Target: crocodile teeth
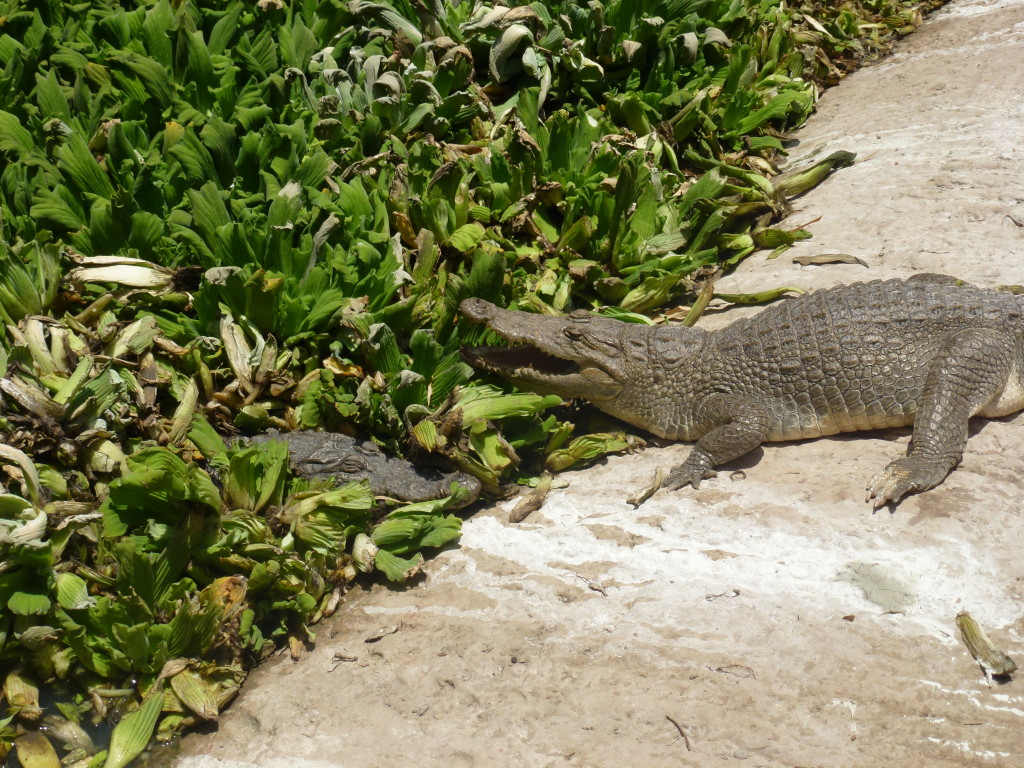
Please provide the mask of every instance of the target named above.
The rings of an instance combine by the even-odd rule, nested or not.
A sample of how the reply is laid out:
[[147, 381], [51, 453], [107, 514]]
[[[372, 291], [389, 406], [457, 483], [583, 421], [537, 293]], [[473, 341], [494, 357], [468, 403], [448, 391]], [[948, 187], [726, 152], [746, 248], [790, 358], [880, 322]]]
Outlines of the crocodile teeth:
[[511, 347], [478, 347], [466, 350], [467, 359], [473, 364], [498, 373], [509, 373], [532, 372], [550, 375], [566, 375], [579, 373], [580, 369], [576, 363], [549, 354], [530, 346], [519, 345]]

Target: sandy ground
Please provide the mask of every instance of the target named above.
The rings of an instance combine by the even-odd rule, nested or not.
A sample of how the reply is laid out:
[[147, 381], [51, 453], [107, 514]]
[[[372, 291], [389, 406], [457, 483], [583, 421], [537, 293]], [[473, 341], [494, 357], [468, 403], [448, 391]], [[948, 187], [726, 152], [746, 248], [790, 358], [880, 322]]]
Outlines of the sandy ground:
[[[426, 581], [409, 589], [358, 591], [321, 631], [315, 650], [297, 664], [280, 655], [254, 674], [215, 732], [187, 737], [176, 768], [272, 768], [490, 766], [1024, 766], [1024, 676], [990, 687], [958, 637], [953, 618], [968, 608], [998, 645], [1024, 663], [1024, 489], [1021, 485], [1024, 417], [978, 424], [960, 468], [938, 489], [876, 514], [863, 502], [866, 479], [906, 448], [907, 430], [768, 446], [693, 491], [657, 495], [637, 511], [623, 497], [650, 479], [654, 466], [680, 463], [689, 447], [651, 448], [566, 477], [569, 483], [521, 525], [507, 523], [508, 502], [468, 519], [462, 545], [429, 563]], [[962, 0], [937, 13], [889, 59], [855, 74], [827, 93], [792, 150], [795, 164], [840, 148], [857, 152], [859, 161], [798, 202], [790, 227], [815, 219], [814, 238], [772, 262], [756, 255], [719, 285], [722, 291], [758, 290], [780, 284], [813, 288], [864, 279], [942, 270], [984, 285], [1024, 282], [1024, 232], [1009, 217], [1024, 219], [1024, 0]], [[793, 254], [833, 252], [858, 255], [870, 265], [792, 265]], [[747, 309], [705, 318], [713, 328]]]

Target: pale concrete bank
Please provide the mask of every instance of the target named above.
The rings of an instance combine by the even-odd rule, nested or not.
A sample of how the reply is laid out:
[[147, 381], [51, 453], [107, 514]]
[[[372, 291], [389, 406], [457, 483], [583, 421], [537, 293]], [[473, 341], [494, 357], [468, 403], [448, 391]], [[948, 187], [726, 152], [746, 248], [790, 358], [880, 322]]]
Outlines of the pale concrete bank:
[[[215, 733], [188, 737], [176, 768], [344, 768], [475, 766], [1024, 766], [1024, 674], [991, 689], [959, 639], [953, 618], [968, 608], [1002, 649], [1024, 662], [1024, 417], [978, 425], [960, 468], [938, 489], [875, 515], [863, 501], [866, 479], [905, 449], [908, 431], [773, 445], [694, 492], [660, 493], [636, 511], [623, 498], [651, 477], [654, 466], [681, 462], [689, 446], [652, 448], [576, 474], [522, 525], [507, 524], [507, 503], [468, 519], [461, 548], [441, 554], [429, 565], [427, 582], [403, 592], [379, 588], [355, 596], [321, 628], [316, 649], [298, 664], [280, 656], [253, 674]], [[810, 224], [814, 238], [772, 262], [756, 255], [720, 284], [721, 291], [759, 290], [781, 284], [808, 287], [942, 270], [984, 285], [1024, 282], [1024, 231], [1010, 217], [1024, 222], [1024, 0], [959, 0], [937, 13], [888, 60], [857, 73], [827, 93], [791, 153], [795, 164], [839, 148], [857, 152], [859, 160], [799, 202], [787, 225]], [[860, 256], [870, 265], [794, 266], [792, 254], [838, 252]], [[706, 317], [709, 328], [739, 315], [738, 311]]]

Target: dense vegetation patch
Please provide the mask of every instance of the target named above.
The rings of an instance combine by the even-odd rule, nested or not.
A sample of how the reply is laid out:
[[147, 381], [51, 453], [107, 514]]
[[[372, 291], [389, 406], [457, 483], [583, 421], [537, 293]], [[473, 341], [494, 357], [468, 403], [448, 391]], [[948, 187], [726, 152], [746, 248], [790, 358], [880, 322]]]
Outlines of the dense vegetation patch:
[[[274, 427], [340, 430], [368, 435], [393, 452], [447, 461], [477, 476], [492, 495], [513, 478], [575, 466], [631, 444], [621, 431], [576, 434], [557, 398], [510, 392], [475, 378], [458, 349], [482, 341], [484, 330], [456, 322], [456, 306], [468, 295], [543, 313], [589, 308], [634, 321], [699, 291], [711, 276], [761, 248], [781, 250], [808, 233], [776, 228], [788, 201], [852, 158], [842, 152], [800, 172], [776, 175], [783, 133], [810, 114], [819, 88], [915, 26], [919, 11], [898, 0], [793, 5], [769, 0], [662, 0], [486, 6], [479, 3], [241, 0], [0, 3], [0, 656], [9, 718], [0, 722], [0, 755], [16, 740], [21, 761], [53, 749], [36, 729], [73, 748], [67, 764], [123, 766], [154, 736], [168, 738], [194, 722], [215, 719], [252, 664], [283, 643], [296, 655], [360, 570], [402, 581], [418, 569], [421, 553], [458, 537], [457, 497], [404, 506], [374, 498], [366, 484], [314, 488], [288, 473], [285, 445], [229, 449], [222, 436]], [[117, 718], [108, 751], [99, 752], [77, 724]], [[58, 704], [40, 707], [39, 687], [63, 690]]]

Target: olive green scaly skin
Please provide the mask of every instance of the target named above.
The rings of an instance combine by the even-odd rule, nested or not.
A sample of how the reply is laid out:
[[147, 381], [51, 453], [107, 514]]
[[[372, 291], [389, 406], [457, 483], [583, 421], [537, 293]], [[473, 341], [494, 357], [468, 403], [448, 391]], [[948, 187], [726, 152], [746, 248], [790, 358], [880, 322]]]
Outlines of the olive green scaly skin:
[[486, 324], [511, 342], [578, 364], [579, 372], [552, 371], [543, 361], [525, 366], [526, 355], [488, 348], [465, 350], [467, 361], [507, 377], [526, 388], [588, 398], [604, 411], [664, 438], [697, 441], [687, 460], [671, 472], [665, 485], [676, 489], [714, 475], [713, 467], [747, 453], [766, 441], [792, 440], [859, 430], [915, 425], [909, 455], [892, 462], [868, 483], [868, 497], [877, 507], [938, 485], [962, 458], [971, 416], [1001, 417], [1024, 408], [1024, 302], [1008, 293], [977, 288], [942, 275], [919, 275], [908, 280], [878, 281], [841, 286], [788, 300], [713, 333], [694, 328], [628, 324], [579, 312], [561, 319], [504, 310], [474, 298], [462, 303], [463, 315]]

